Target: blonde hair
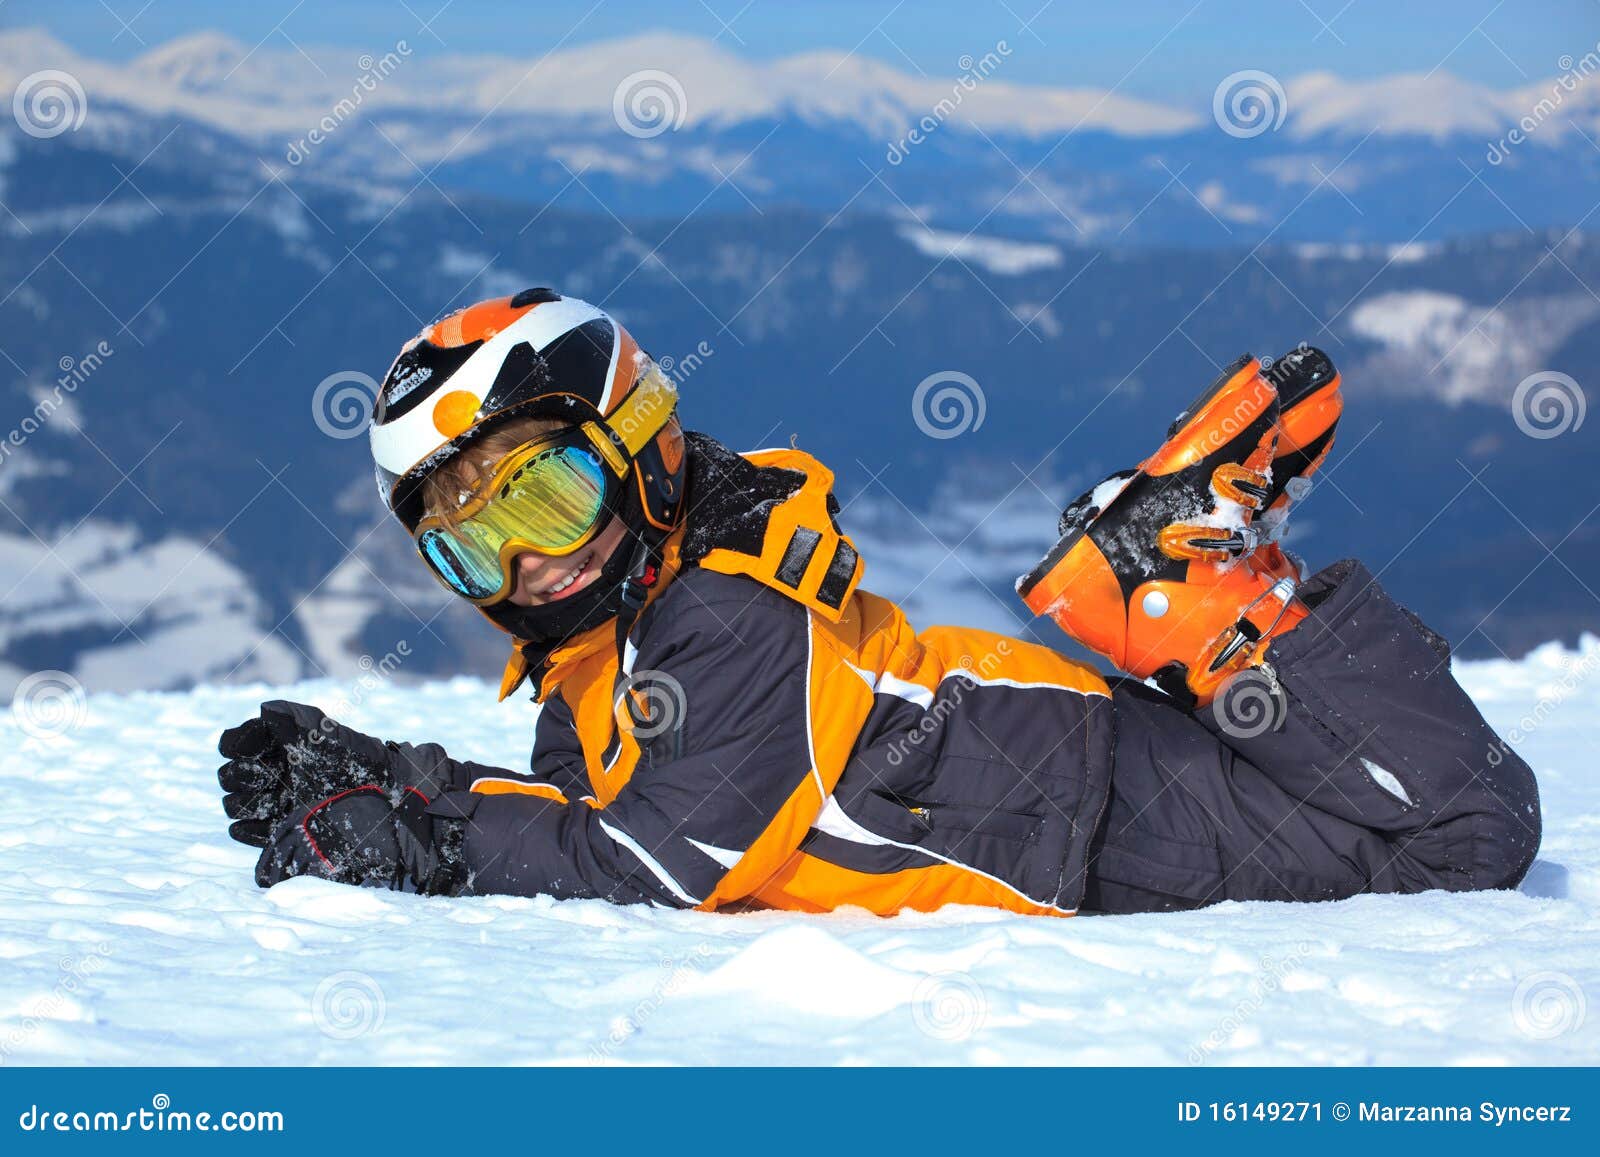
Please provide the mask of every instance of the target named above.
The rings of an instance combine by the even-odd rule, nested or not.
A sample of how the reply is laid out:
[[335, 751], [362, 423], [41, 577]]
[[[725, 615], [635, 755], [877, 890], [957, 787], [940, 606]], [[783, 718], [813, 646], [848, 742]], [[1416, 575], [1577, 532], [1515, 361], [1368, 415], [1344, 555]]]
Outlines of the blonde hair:
[[425, 516], [435, 516], [455, 510], [460, 504], [463, 495], [488, 476], [502, 457], [541, 435], [563, 428], [567, 423], [549, 419], [523, 418], [512, 420], [480, 437], [459, 453], [445, 462], [425, 480], [422, 493]]

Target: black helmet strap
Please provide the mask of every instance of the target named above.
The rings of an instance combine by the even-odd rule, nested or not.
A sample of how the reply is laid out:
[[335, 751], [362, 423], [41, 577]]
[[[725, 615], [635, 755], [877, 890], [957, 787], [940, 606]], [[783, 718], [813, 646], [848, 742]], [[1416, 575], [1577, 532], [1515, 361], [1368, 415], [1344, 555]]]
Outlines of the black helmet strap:
[[[626, 655], [629, 638], [648, 601], [649, 593], [659, 580], [662, 555], [659, 541], [650, 535], [640, 539], [633, 552], [628, 573], [619, 587], [619, 606], [615, 621], [617, 667], [613, 682], [612, 742], [620, 742], [616, 707], [621, 704], [631, 688], [633, 674], [627, 670]], [[636, 719], [629, 702], [630, 719]]]

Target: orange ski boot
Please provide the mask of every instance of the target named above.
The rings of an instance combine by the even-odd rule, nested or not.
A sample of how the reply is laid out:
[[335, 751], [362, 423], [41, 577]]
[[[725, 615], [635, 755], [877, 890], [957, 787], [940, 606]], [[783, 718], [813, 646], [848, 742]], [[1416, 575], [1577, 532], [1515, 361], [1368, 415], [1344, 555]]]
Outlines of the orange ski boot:
[[1177, 697], [1196, 706], [1206, 705], [1230, 676], [1263, 660], [1268, 640], [1297, 624], [1307, 612], [1294, 598], [1295, 580], [1257, 572], [1244, 562], [1260, 543], [1253, 517], [1272, 499], [1271, 470], [1281, 410], [1276, 390], [1252, 356], [1237, 360], [1174, 422], [1166, 442], [1130, 474], [1113, 476], [1072, 503], [1062, 515], [1060, 541], [1016, 587], [1034, 614], [1048, 614], [1069, 635], [1137, 678], [1151, 678]]

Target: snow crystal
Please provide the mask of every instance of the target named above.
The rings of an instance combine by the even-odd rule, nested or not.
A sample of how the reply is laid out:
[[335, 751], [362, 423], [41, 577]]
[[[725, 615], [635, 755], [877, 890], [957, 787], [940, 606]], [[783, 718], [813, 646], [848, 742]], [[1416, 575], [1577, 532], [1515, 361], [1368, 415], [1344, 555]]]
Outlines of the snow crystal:
[[1134, 476], [1133, 472], [1114, 474], [1099, 483], [1091, 492], [1089, 503], [1091, 507], [1103, 510], [1123, 491]]

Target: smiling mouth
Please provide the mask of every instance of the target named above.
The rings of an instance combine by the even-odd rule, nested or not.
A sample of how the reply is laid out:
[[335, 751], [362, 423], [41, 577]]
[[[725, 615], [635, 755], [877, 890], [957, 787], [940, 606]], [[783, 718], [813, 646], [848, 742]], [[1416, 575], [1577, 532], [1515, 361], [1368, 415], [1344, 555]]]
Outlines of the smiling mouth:
[[536, 593], [545, 602], [558, 601], [574, 591], [579, 581], [588, 573], [593, 561], [594, 551], [587, 551], [577, 565], [565, 573], [555, 582]]

